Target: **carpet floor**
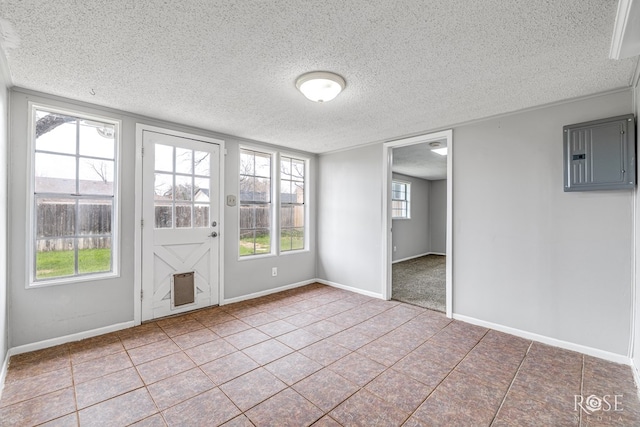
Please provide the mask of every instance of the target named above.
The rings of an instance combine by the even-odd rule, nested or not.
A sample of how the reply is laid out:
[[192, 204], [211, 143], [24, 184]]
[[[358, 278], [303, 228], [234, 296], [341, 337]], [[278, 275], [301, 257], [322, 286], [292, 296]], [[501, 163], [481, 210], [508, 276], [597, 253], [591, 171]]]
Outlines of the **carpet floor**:
[[446, 257], [439, 255], [427, 255], [421, 257], [393, 264], [392, 269], [392, 299], [445, 313], [446, 289]]

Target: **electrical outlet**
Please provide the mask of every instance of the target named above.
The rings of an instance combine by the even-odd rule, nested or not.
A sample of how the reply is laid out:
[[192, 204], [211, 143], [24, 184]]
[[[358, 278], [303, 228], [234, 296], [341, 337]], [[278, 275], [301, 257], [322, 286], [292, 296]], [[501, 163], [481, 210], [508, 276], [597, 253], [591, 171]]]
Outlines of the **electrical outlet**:
[[272, 270], [272, 277], [276, 277], [278, 273], [277, 268], [278, 267], [273, 267]]
[[393, 246], [393, 252], [396, 252], [397, 251], [397, 247], [395, 246]]

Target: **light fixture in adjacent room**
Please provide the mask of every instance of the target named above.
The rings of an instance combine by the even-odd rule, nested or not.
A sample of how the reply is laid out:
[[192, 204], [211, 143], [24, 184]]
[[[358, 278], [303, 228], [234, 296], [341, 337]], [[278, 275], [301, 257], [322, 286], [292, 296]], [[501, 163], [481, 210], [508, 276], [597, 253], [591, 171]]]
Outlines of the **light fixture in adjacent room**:
[[436, 141], [434, 142], [429, 143], [430, 148], [431, 146], [431, 151], [437, 154], [444, 156], [446, 156], [448, 152], [448, 147], [445, 146], [443, 147], [441, 142]]
[[346, 84], [345, 79], [334, 73], [323, 71], [316, 71], [301, 75], [296, 81], [296, 86], [305, 97], [314, 102], [326, 102], [333, 99], [345, 88]]

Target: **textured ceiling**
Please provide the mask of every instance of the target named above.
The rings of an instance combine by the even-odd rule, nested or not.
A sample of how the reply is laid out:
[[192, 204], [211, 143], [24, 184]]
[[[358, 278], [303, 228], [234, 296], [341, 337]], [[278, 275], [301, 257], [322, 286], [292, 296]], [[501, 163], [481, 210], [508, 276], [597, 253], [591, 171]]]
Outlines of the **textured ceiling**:
[[[420, 143], [408, 146], [393, 148], [393, 164], [392, 168], [393, 172], [424, 179], [431, 180], [447, 179], [447, 156], [440, 155], [431, 151], [433, 147], [429, 146], [429, 143]], [[442, 141], [439, 147], [446, 147], [446, 141]]]
[[[617, 3], [610, 0], [446, 0], [371, 1], [367, 0], [281, 1], [130, 0], [84, 1], [0, 0], [4, 49], [14, 85], [237, 136], [319, 153], [418, 133], [492, 115], [629, 86], [636, 59], [617, 61], [608, 59]], [[295, 78], [312, 70], [330, 70], [343, 75], [348, 88], [330, 104], [311, 103], [295, 90]]]

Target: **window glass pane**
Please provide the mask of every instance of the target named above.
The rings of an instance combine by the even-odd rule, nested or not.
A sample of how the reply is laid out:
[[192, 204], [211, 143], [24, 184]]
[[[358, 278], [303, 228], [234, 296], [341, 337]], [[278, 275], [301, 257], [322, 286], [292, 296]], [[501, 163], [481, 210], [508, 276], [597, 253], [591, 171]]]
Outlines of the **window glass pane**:
[[173, 172], [173, 147], [160, 144], [155, 144], [155, 170], [158, 171], [169, 172]]
[[193, 173], [192, 150], [175, 147], [176, 165], [176, 173], [191, 174]]
[[176, 228], [191, 228], [191, 221], [192, 205], [188, 205], [175, 205], [176, 213]]
[[291, 234], [291, 244], [292, 250], [299, 250], [304, 249], [304, 228], [297, 228], [290, 230]]
[[305, 202], [304, 197], [305, 197], [304, 190], [304, 183], [300, 182], [293, 182], [292, 185], [292, 191], [294, 195], [294, 198], [295, 202], [293, 203], [303, 203]]
[[266, 202], [270, 202], [271, 198], [271, 180], [267, 178], [255, 178], [255, 184], [253, 196], [254, 201]]
[[292, 245], [291, 230], [289, 229], [282, 229], [281, 231], [280, 248], [281, 251], [289, 251], [292, 249]]
[[173, 198], [173, 177], [172, 175], [156, 173], [155, 175], [154, 188], [154, 199], [156, 202], [161, 201], [171, 201]]
[[291, 159], [286, 157], [282, 157], [281, 160], [281, 179], [286, 180], [290, 180], [291, 178]]
[[36, 238], [47, 237], [70, 236], [75, 235], [75, 200], [71, 199], [52, 199], [36, 198]]
[[287, 227], [289, 228], [294, 226], [294, 213], [293, 206], [289, 205], [287, 206], [282, 206], [281, 209], [281, 218], [280, 216], [281, 227]]
[[196, 178], [194, 180], [194, 201], [199, 202], [210, 202], [210, 193], [209, 195], [210, 187], [210, 179]]
[[239, 213], [240, 213], [240, 229], [250, 229], [255, 228], [255, 211], [256, 205], [241, 205]]
[[305, 162], [300, 160], [294, 159], [292, 159], [291, 167], [292, 173], [292, 179], [295, 180], [300, 181], [304, 181], [305, 175]]
[[240, 235], [239, 244], [239, 248], [240, 256], [251, 255], [255, 253], [255, 234], [254, 230], [241, 230]]
[[175, 175], [175, 200], [183, 200], [188, 201], [192, 200], [192, 192], [193, 188], [191, 176], [187, 176]]
[[80, 124], [79, 154], [84, 156], [99, 157], [109, 159], [114, 159], [115, 135], [115, 126], [108, 124], [94, 121], [82, 120]]
[[240, 202], [247, 201], [253, 201], [254, 199], [255, 178], [248, 176], [241, 176], [239, 184], [240, 190]]
[[305, 223], [305, 209], [304, 205], [297, 205], [293, 206], [293, 226], [296, 227], [304, 227]]
[[87, 194], [110, 195], [114, 195], [114, 162], [109, 160], [105, 160], [89, 159], [80, 157], [79, 162], [79, 190], [80, 194]]
[[240, 175], [254, 175], [255, 170], [254, 165], [254, 157], [253, 152], [241, 150], [240, 157]]
[[271, 155], [262, 153], [255, 153], [255, 175], [260, 177], [271, 178]]
[[36, 140], [35, 149], [60, 153], [76, 154], [76, 133], [77, 119], [69, 116], [41, 111], [36, 111]]
[[112, 210], [112, 202], [105, 200], [91, 200], [81, 199], [78, 203], [78, 235], [102, 235], [111, 233]]
[[270, 228], [271, 224], [271, 209], [270, 205], [255, 205], [255, 228]]
[[76, 194], [76, 157], [60, 155], [54, 155], [42, 153], [36, 153], [35, 158], [35, 189], [36, 193], [50, 193]]
[[66, 238], [68, 239], [49, 239], [36, 241], [36, 269], [35, 273], [36, 279], [41, 279], [57, 277], [71, 276], [75, 274], [75, 260], [74, 239]]
[[289, 203], [295, 203], [296, 199], [292, 189], [292, 182], [287, 180], [282, 180], [280, 186], [281, 196], [280, 201], [282, 204]]
[[255, 229], [255, 253], [260, 254], [271, 253], [271, 246], [270, 233], [269, 229]]
[[156, 202], [155, 207], [155, 228], [173, 228], [172, 204], [164, 204]]
[[209, 216], [209, 205], [194, 205], [194, 227], [203, 228], [208, 228], [210, 223]]
[[211, 162], [210, 153], [206, 152], [194, 151], [193, 158], [194, 156], [194, 174], [202, 176], [210, 176], [210, 164]]
[[112, 271], [111, 238], [107, 237], [95, 237], [93, 238], [82, 238], [78, 239], [78, 272], [81, 274], [107, 272]]

